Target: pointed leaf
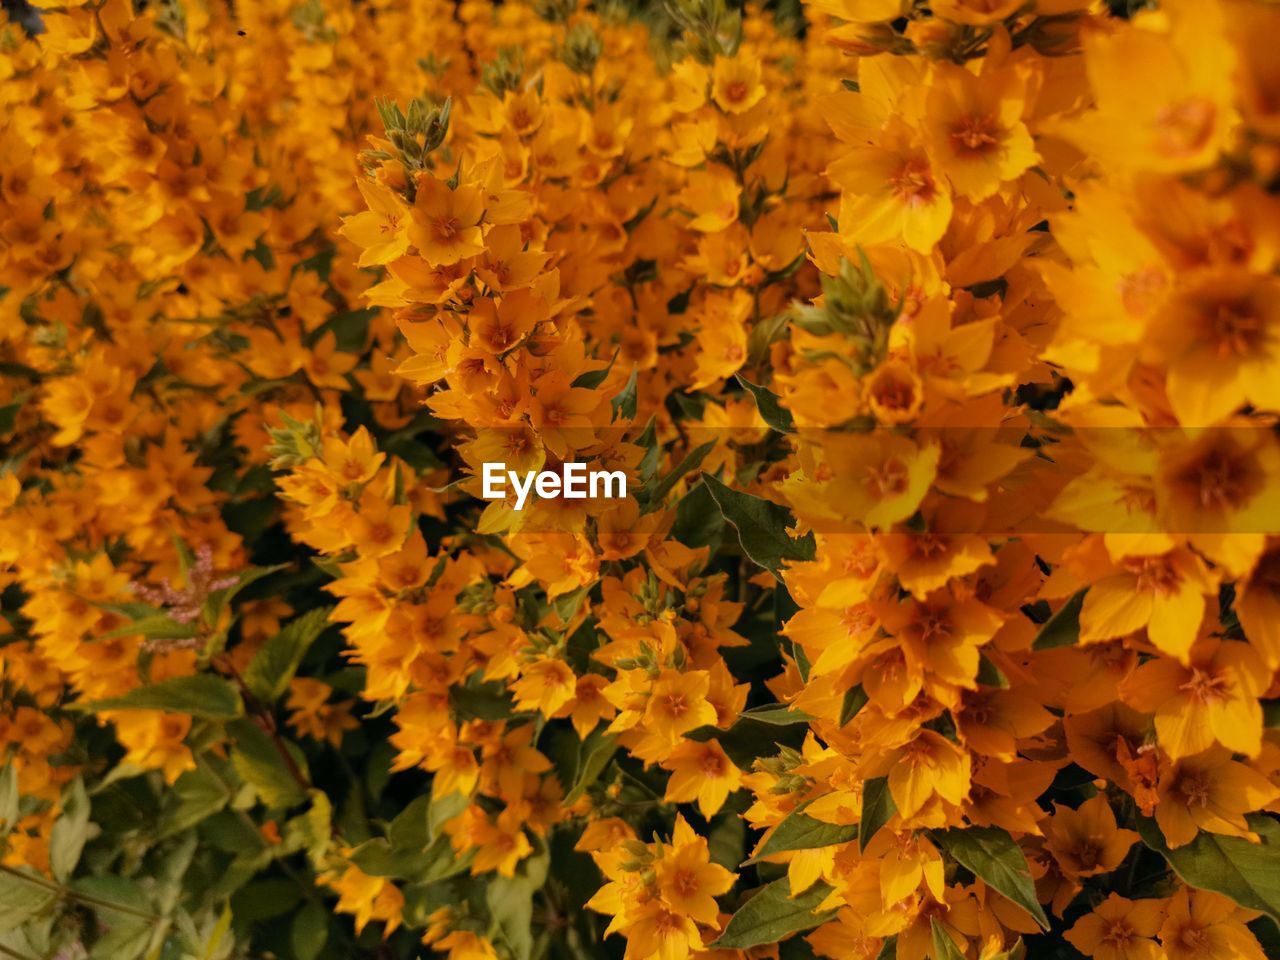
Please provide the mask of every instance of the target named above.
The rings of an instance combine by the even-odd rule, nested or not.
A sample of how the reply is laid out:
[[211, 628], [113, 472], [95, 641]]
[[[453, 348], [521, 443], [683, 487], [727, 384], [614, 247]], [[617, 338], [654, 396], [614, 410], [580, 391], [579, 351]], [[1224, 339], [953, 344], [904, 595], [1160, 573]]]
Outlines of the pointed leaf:
[[703, 482], [726, 520], [735, 527], [743, 550], [751, 560], [779, 577], [784, 560], [805, 561], [813, 559], [815, 552], [815, 541], [811, 532], [800, 538], [792, 538], [787, 531], [793, 520], [791, 514], [783, 507], [771, 501], [731, 489], [715, 477], [704, 474]]
[[789, 935], [816, 927], [836, 914], [834, 910], [814, 912], [829, 895], [831, 888], [822, 882], [817, 883], [795, 898], [791, 898], [789, 878], [783, 877], [760, 889], [733, 914], [720, 937], [710, 947], [724, 949], [747, 949], [751, 947], [776, 943]]
[[122, 696], [94, 702], [88, 705], [88, 709], [95, 711], [140, 709], [190, 714], [195, 717], [214, 720], [235, 719], [243, 714], [243, 705], [240, 695], [230, 683], [210, 674], [198, 674], [193, 676], [172, 678], [158, 683], [140, 687]]
[[953, 858], [992, 888], [1028, 912], [1044, 930], [1049, 930], [1049, 921], [1036, 897], [1035, 886], [1024, 853], [1007, 831], [997, 827], [967, 827], [937, 831], [932, 835]]

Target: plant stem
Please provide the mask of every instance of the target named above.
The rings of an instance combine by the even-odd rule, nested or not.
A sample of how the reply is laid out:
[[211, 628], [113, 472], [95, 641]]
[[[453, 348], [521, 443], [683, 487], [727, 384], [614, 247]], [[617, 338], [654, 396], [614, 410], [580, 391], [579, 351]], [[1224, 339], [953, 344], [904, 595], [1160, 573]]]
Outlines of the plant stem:
[[154, 923], [161, 919], [158, 915], [116, 902], [81, 893], [67, 886], [56, 883], [38, 875], [34, 875], [0, 864], [0, 872], [56, 893], [60, 896], [73, 900], [88, 906], [106, 909], [140, 918]]

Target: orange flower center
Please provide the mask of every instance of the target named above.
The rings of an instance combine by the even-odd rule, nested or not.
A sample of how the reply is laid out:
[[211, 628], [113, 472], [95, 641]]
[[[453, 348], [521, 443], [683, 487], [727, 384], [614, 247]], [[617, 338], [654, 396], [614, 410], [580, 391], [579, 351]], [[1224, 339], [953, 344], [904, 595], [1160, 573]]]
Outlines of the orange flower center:
[[747, 96], [749, 88], [745, 82], [739, 80], [730, 82], [725, 89], [726, 99], [733, 103], [739, 103], [745, 100]]
[[1197, 667], [1192, 669], [1190, 678], [1178, 688], [1187, 691], [1193, 700], [1202, 704], [1229, 699], [1230, 689], [1227, 679], [1220, 674], [1212, 674], [1206, 670]]
[[1136, 933], [1127, 921], [1123, 919], [1115, 919], [1109, 924], [1102, 938], [1102, 942], [1118, 949], [1125, 946], [1136, 937]]
[[936, 185], [927, 161], [922, 158], [915, 157], [906, 159], [898, 170], [890, 179], [890, 184], [897, 198], [913, 205], [919, 205], [930, 202], [936, 194]]
[[460, 221], [454, 216], [437, 218], [434, 222], [434, 229], [439, 239], [444, 240], [451, 240], [458, 234], [461, 228]]
[[970, 114], [954, 126], [949, 136], [952, 147], [956, 153], [982, 155], [990, 152], [997, 145], [999, 129], [994, 117], [987, 115], [974, 115]]
[[1176, 593], [1182, 579], [1168, 557], [1143, 557], [1127, 559], [1124, 565], [1128, 570], [1136, 575], [1137, 581], [1135, 587], [1138, 592], [1147, 592], [1164, 596]]
[[909, 472], [907, 466], [900, 460], [896, 458], [891, 458], [877, 467], [868, 468], [868, 484], [877, 496], [897, 495], [903, 493], [907, 488], [909, 481]]
[[1186, 806], [1198, 806], [1203, 807], [1207, 806], [1209, 799], [1209, 785], [1207, 779], [1201, 772], [1186, 773], [1179, 779], [1177, 790], [1181, 795]]
[[1177, 157], [1196, 153], [1206, 145], [1212, 134], [1217, 110], [1213, 103], [1204, 96], [1191, 97], [1161, 109], [1156, 118], [1156, 139], [1159, 149], [1167, 155]]
[[1175, 482], [1182, 487], [1204, 508], [1228, 509], [1240, 506], [1254, 490], [1248, 463], [1224, 450], [1216, 449], [1206, 452], [1201, 458], [1188, 466], [1176, 476]]

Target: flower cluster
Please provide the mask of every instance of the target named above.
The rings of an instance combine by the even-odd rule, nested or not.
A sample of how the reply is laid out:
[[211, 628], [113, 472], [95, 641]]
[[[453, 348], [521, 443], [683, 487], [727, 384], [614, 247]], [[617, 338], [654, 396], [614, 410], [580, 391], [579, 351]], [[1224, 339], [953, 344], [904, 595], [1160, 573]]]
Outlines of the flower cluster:
[[[1269, 48], [1280, 13], [1262, 0], [818, 0], [745, 9], [723, 0], [489, 3], [482, 0], [264, 0], [254, 3], [41, 0], [28, 23], [0, 22], [0, 955], [415, 958], [425, 948], [454, 960], [846, 958], [1017, 960], [1029, 953], [1117, 960], [1261, 959], [1280, 948], [1280, 386], [1280, 83]], [[621, 497], [490, 496], [484, 466], [563, 475], [571, 463], [626, 477]]]

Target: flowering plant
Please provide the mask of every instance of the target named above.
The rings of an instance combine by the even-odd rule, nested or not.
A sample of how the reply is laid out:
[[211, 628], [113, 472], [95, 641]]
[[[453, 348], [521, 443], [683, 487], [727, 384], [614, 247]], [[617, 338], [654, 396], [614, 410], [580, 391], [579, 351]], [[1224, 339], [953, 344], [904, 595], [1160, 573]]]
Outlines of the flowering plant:
[[[0, 956], [17, 960], [450, 957], [454, 960], [777, 958], [1260, 960], [1280, 952], [1280, 81], [1271, 47], [1280, 11], [1262, 0], [823, 0], [744, 7], [721, 0], [489, 3], [482, 0], [41, 0], [0, 26]], [[620, 476], [601, 495], [557, 496], [553, 477]]]

